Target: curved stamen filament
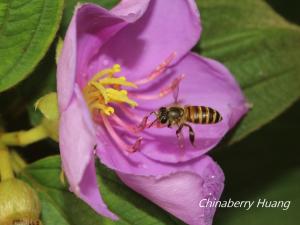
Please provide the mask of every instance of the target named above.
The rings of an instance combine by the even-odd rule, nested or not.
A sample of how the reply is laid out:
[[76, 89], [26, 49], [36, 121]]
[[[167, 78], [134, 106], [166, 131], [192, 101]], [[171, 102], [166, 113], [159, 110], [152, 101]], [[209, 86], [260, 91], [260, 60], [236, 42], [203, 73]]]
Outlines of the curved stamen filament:
[[129, 145], [123, 141], [111, 125], [106, 116], [102, 115], [101, 116], [102, 120], [104, 125], [105, 126], [107, 131], [111, 137], [115, 142], [120, 149], [126, 154], [135, 152], [140, 148], [141, 140], [142, 142], [142, 137], [139, 137], [133, 145]]
[[141, 85], [146, 84], [160, 76], [168, 67], [171, 63], [176, 57], [176, 52], [172, 52], [157, 68], [146, 77], [139, 80], [132, 82], [135, 83], [137, 85]]
[[[103, 125], [114, 142], [125, 154], [132, 153], [138, 151], [141, 145], [142, 137], [138, 137], [134, 144], [130, 145], [125, 142], [123, 137], [118, 135], [118, 130], [121, 129], [125, 130], [132, 135], [137, 136], [137, 133], [154, 124], [154, 122], [149, 124], [146, 119], [138, 115], [132, 111], [124, 103], [132, 107], [136, 107], [138, 103], [131, 99], [133, 97], [145, 100], [153, 100], [161, 98], [172, 92], [175, 93], [184, 75], [182, 75], [174, 79], [171, 84], [161, 89], [158, 94], [150, 95], [134, 93], [126, 91], [122, 87], [128, 87], [137, 88], [137, 85], [145, 84], [155, 79], [165, 72], [176, 57], [176, 53], [174, 51], [170, 56], [163, 61], [154, 71], [145, 78], [142, 79], [135, 82], [128, 82], [124, 76], [118, 77], [114, 77], [114, 74], [121, 71], [120, 65], [116, 64], [111, 68], [103, 70], [94, 75], [83, 89], [84, 97], [90, 109], [92, 115], [95, 122]], [[117, 105], [117, 109], [121, 110], [129, 119], [134, 121], [139, 125], [131, 125], [116, 115], [114, 105]], [[110, 103], [115, 103], [111, 105]]]
[[130, 109], [123, 105], [119, 105], [119, 109], [122, 110], [122, 111], [126, 116], [132, 120], [133, 120], [138, 123], [140, 123], [143, 119], [143, 117], [136, 114], [131, 111]]
[[158, 94], [147, 94], [129, 93], [129, 95], [130, 97], [139, 99], [144, 100], [154, 100], [159, 99], [164, 97], [172, 92], [174, 92], [178, 87], [181, 81], [184, 77], [184, 75], [180, 75], [180, 76], [176, 78], [172, 81], [171, 85], [169, 85], [160, 90]]
[[123, 129], [124, 129], [133, 134], [135, 134], [139, 132], [139, 129], [135, 126], [131, 125], [127, 123], [115, 114], [111, 116], [111, 118], [115, 124], [119, 126]]

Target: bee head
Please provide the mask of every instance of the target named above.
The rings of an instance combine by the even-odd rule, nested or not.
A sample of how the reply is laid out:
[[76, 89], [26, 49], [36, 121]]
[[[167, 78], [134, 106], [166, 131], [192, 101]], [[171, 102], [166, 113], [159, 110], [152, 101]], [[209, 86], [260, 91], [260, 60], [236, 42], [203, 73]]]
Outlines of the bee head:
[[161, 124], [163, 124], [167, 123], [168, 119], [168, 112], [166, 107], [161, 107], [160, 109], [159, 107], [158, 116], [159, 120]]

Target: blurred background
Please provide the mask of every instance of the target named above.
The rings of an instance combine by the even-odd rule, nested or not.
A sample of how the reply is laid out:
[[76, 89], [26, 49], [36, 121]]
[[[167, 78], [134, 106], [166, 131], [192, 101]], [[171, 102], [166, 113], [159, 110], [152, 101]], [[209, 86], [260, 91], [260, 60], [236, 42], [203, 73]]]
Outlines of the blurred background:
[[[217, 212], [214, 225], [238, 225], [243, 224], [247, 225], [266, 224], [271, 224], [276, 225], [287, 224], [291, 225], [299, 223], [300, 219], [300, 144], [299, 140], [300, 136], [299, 128], [300, 122], [300, 102], [298, 101], [284, 113], [270, 123], [230, 148], [226, 148], [221, 151], [215, 151], [212, 155], [223, 169], [226, 176], [226, 182], [224, 193], [221, 200], [227, 200], [230, 198], [233, 200], [253, 200], [257, 202], [260, 199], [291, 201], [289, 209], [285, 211], [280, 208], [258, 208], [254, 207], [247, 211], [242, 208], [220, 208]], [[294, 0], [267, 0], [268, 4], [278, 13], [290, 22], [300, 25], [300, 1]], [[300, 63], [299, 59], [294, 59], [296, 60]]]
[[243, 224], [247, 225], [264, 224], [271, 224], [275, 225], [288, 224], [290, 225], [297, 224], [300, 219], [300, 155], [299, 130], [300, 119], [299, 115], [300, 109], [300, 102], [298, 102], [286, 112], [269, 124], [254, 133], [239, 143], [229, 148], [222, 149], [222, 151], [216, 151], [212, 154], [214, 158], [220, 165], [224, 171], [226, 179], [224, 192], [221, 200], [233, 200], [238, 201], [242, 200], [247, 201], [249, 200], [257, 202], [259, 198], [275, 201], [291, 201], [289, 209], [285, 211], [280, 208], [259, 208], [253, 207], [248, 211], [243, 208], [219, 208], [216, 215], [215, 224], [222, 225], [236, 225]]

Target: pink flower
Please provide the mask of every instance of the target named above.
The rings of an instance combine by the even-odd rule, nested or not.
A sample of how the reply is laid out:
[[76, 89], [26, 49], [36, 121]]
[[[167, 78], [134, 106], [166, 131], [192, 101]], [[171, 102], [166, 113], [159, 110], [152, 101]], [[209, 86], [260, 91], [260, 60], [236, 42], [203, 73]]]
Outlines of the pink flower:
[[[102, 199], [97, 185], [94, 161], [95, 157], [99, 158], [103, 164], [116, 171], [124, 183], [188, 224], [211, 224], [215, 208], [199, 208], [200, 199], [219, 199], [223, 189], [224, 176], [220, 168], [206, 153], [220, 142], [223, 137], [247, 111], [244, 97], [232, 75], [224, 66], [217, 62], [189, 52], [199, 39], [201, 30], [200, 19], [195, 2], [191, 0], [173, 0], [171, 5], [169, 1], [147, 0], [124, 0], [110, 11], [93, 4], [85, 4], [77, 6], [66, 35], [64, 45], [58, 65], [58, 97], [61, 116], [60, 121], [60, 145], [63, 168], [70, 185], [70, 190], [87, 203], [97, 212], [113, 219], [118, 219], [106, 206]], [[195, 146], [190, 144], [187, 130], [183, 129], [184, 149], [178, 147], [175, 129], [152, 127], [139, 132], [137, 127], [145, 116], [161, 107], [174, 103], [173, 94], [180, 83], [179, 102], [183, 105], [201, 105], [213, 108], [221, 114], [223, 119], [219, 123], [207, 125], [190, 124], [195, 132]]]

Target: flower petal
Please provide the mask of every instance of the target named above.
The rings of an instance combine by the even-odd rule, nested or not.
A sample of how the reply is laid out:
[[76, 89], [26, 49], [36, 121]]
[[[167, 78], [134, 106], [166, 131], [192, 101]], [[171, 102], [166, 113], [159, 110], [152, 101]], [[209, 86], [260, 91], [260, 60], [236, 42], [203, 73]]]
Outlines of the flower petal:
[[70, 190], [74, 192], [79, 197], [89, 204], [94, 210], [103, 215], [114, 219], [118, 218], [108, 210], [100, 195], [97, 183], [94, 162], [93, 150], [96, 144], [95, 133], [92, 122], [90, 118], [88, 109], [82, 97], [78, 86], [75, 86], [75, 93], [67, 109], [61, 113], [60, 124], [59, 140], [63, 169], [70, 185]]
[[57, 82], [58, 102], [60, 111], [66, 110], [65, 109], [68, 105], [73, 93], [76, 71], [76, 58], [77, 53], [76, 49], [77, 45], [76, 40], [77, 40], [76, 35], [77, 30], [76, 27], [76, 23], [77, 7], [74, 14], [74, 15], [71, 21], [67, 32], [65, 37], [63, 47], [59, 59], [57, 63]]
[[[134, 7], [128, 8], [129, 18], [121, 12], [124, 7], [123, 3], [119, 6], [119, 10], [114, 10], [110, 13], [108, 10], [93, 4], [88, 4], [78, 5], [76, 8], [64, 40], [64, 45], [58, 62], [57, 77], [57, 82], [59, 97], [59, 105], [61, 110], [64, 110], [68, 105], [73, 93], [75, 79], [81, 87], [85, 85], [88, 74], [88, 70], [94, 70], [93, 65], [90, 65], [90, 61], [95, 57], [99, 50], [105, 43], [107, 41], [119, 31], [133, 21], [139, 19], [147, 7], [148, 1], [144, 0]], [[122, 18], [118, 14], [122, 14]], [[96, 69], [100, 69], [98, 65]]]
[[87, 166], [91, 160], [94, 145], [96, 144], [94, 131], [89, 128], [85, 120], [84, 109], [80, 103], [80, 101], [74, 96], [71, 101], [69, 107], [65, 111], [61, 113], [60, 122], [59, 142], [60, 146], [60, 152], [62, 157], [63, 167], [66, 174], [68, 178], [70, 185], [76, 187], [81, 181], [85, 170]]
[[[199, 13], [194, 1], [178, 0], [173, 0], [171, 5], [168, 1], [152, 0], [144, 15], [138, 20], [125, 28], [105, 44], [92, 64], [95, 67], [99, 70], [99, 66], [112, 66], [115, 62], [122, 66], [122, 73], [131, 80], [142, 78], [151, 72], [167, 58], [176, 51], [176, 61], [185, 55], [196, 43], [199, 38], [201, 29]], [[136, 0], [123, 2], [138, 2]]]
[[134, 22], [140, 18], [144, 14], [148, 7], [150, 0], [121, 0], [120, 3], [111, 10], [111, 13], [120, 17], [129, 22]]
[[[180, 105], [208, 106], [218, 111], [224, 120], [216, 124], [203, 125], [199, 124], [193, 124], [189, 123], [192, 127], [195, 133], [195, 147], [190, 144], [189, 138], [188, 129], [183, 129], [184, 141], [185, 146], [184, 150], [180, 149], [178, 143], [176, 135], [176, 127], [171, 129], [167, 128], [159, 128], [153, 127], [147, 130], [152, 138], [143, 142], [142, 153], [152, 159], [165, 162], [171, 162], [186, 161], [204, 154], [220, 142], [223, 137], [239, 120], [248, 110], [245, 98], [236, 81], [229, 71], [223, 65], [216, 61], [199, 56], [195, 54], [189, 54], [170, 70], [171, 75], [166, 79], [155, 86], [155, 89], [152, 89], [152, 93], [156, 93], [165, 85], [171, 82], [172, 78], [179, 74], [184, 74], [185, 78], [180, 82], [179, 97], [179, 101]], [[174, 99], [172, 95], [166, 97], [155, 101], [137, 101], [141, 110], [140, 113], [144, 115], [163, 106], [174, 104]]]
[[98, 185], [97, 180], [95, 166], [93, 158], [86, 169], [85, 173], [81, 182], [79, 186], [79, 190], [74, 190], [75, 194], [80, 198], [90, 205], [96, 212], [102, 215], [110, 218], [114, 220], [116, 220], [119, 218], [109, 210], [103, 200], [100, 194]]
[[209, 157], [205, 156], [200, 160], [195, 161], [190, 165], [191, 169], [177, 172], [163, 177], [143, 176], [139, 176], [128, 174], [118, 173], [119, 176], [124, 183], [134, 190], [150, 200], [186, 223], [192, 225], [208, 225], [212, 224], [213, 216], [215, 212], [216, 208], [200, 207], [200, 201], [203, 199], [208, 199], [212, 201], [215, 201], [219, 199], [223, 190], [224, 182], [224, 176], [220, 167]]

